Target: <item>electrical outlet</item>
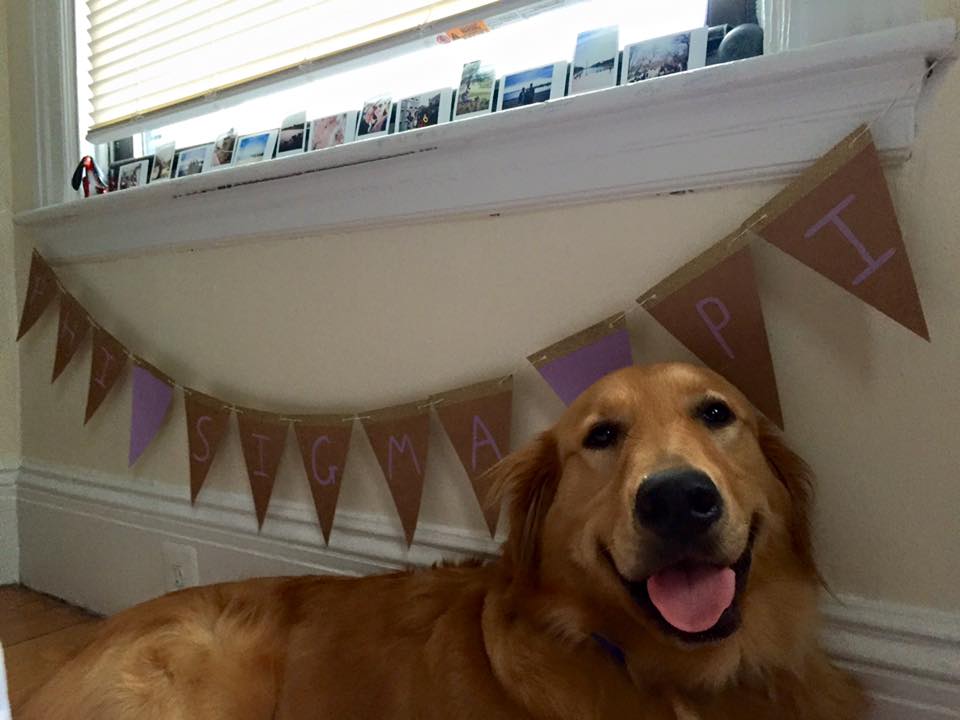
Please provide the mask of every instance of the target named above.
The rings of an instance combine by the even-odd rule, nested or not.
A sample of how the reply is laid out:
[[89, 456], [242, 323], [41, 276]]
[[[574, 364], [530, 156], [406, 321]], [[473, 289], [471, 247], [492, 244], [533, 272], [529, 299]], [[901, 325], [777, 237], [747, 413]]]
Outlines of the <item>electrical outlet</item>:
[[165, 591], [170, 592], [199, 585], [199, 574], [196, 547], [169, 542], [162, 542], [162, 555], [164, 570]]

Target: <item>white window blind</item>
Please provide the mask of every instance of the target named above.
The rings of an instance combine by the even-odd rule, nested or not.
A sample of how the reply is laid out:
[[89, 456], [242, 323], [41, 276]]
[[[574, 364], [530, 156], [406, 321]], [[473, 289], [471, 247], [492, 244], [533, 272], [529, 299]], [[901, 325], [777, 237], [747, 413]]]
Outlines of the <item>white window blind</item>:
[[88, 0], [91, 133], [150, 115], [288, 70], [321, 58], [326, 58], [481, 8], [499, 4], [496, 0], [306, 0]]

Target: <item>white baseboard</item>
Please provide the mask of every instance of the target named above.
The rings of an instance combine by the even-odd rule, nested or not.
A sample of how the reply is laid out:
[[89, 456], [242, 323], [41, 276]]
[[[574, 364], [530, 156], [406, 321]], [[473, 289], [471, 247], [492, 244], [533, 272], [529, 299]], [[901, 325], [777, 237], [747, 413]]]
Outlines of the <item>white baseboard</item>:
[[18, 470], [12, 467], [0, 466], [0, 585], [14, 583], [19, 580], [19, 558], [18, 521], [16, 502], [16, 481]]
[[[262, 532], [258, 532], [246, 498], [233, 493], [205, 491], [203, 501], [191, 507], [186, 487], [138, 483], [100, 473], [28, 462], [16, 476], [16, 505], [19, 513], [20, 579], [24, 584], [99, 612], [111, 613], [164, 592], [161, 546], [164, 541], [180, 542], [197, 548], [201, 583], [219, 582], [247, 576], [316, 573], [359, 575], [497, 552], [498, 544], [487, 536], [447, 526], [420, 524], [414, 545], [408, 550], [393, 525], [378, 516], [338, 511], [330, 546], [325, 547], [311, 506], [274, 500]], [[875, 701], [873, 720], [960, 720], [960, 614], [889, 604], [853, 597], [825, 600], [825, 642], [836, 660], [856, 673], [870, 689]], [[7, 492], [12, 498], [14, 489], [0, 472], [0, 509]]]

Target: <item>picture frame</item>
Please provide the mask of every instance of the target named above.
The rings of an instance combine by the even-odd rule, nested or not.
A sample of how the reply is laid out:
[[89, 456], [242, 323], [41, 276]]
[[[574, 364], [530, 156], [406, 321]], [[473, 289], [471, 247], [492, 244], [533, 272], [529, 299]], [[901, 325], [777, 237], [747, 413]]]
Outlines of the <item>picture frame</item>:
[[278, 135], [276, 157], [278, 158], [303, 153], [306, 147], [307, 132], [306, 123], [306, 112], [302, 111], [287, 116], [282, 123]]
[[390, 130], [390, 116], [392, 105], [392, 97], [384, 95], [372, 99], [365, 102], [359, 116], [356, 134], [357, 139], [363, 139], [377, 137], [389, 134]]
[[278, 128], [239, 136], [235, 146], [231, 162], [232, 166], [241, 166], [272, 159], [277, 142]]
[[187, 147], [176, 151], [172, 171], [172, 178], [174, 179], [209, 171], [214, 147], [214, 143], [210, 142]]
[[619, 72], [619, 26], [608, 26], [578, 33], [573, 62], [570, 69], [570, 85], [568, 94], [572, 95], [616, 86]]
[[111, 184], [116, 191], [120, 191], [148, 185], [153, 160], [153, 156], [144, 156], [118, 162], [111, 168]]
[[565, 62], [558, 62], [531, 69], [505, 75], [499, 81], [499, 89], [497, 95], [497, 111], [512, 109], [550, 100], [564, 96], [569, 63]]
[[460, 120], [492, 112], [496, 85], [494, 66], [484, 65], [478, 60], [464, 64], [461, 75], [461, 79], [457, 91], [453, 115], [454, 120]]
[[237, 132], [232, 128], [217, 137], [214, 143], [209, 170], [218, 170], [231, 165], [234, 150], [236, 146]]
[[620, 83], [624, 85], [706, 66], [707, 46], [709, 28], [701, 27], [686, 31], [649, 39], [628, 45], [623, 50]]
[[306, 151], [311, 152], [326, 149], [351, 142], [355, 140], [359, 116], [359, 112], [354, 110], [334, 114], [311, 120], [307, 127], [307, 142]]
[[453, 95], [453, 89], [448, 87], [422, 93], [404, 98], [396, 103], [395, 124], [394, 131], [399, 133], [449, 122], [451, 118]]
[[154, 157], [150, 172], [150, 183], [159, 182], [169, 180], [172, 176], [172, 171], [175, 153], [175, 142], [170, 142], [159, 146], [155, 150]]

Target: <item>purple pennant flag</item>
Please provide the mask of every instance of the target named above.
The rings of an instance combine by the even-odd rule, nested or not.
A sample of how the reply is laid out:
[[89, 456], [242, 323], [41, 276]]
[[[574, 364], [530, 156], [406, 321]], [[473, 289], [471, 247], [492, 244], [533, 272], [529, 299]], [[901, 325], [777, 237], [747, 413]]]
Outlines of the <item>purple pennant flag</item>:
[[136, 362], [133, 369], [133, 387], [130, 444], [128, 466], [133, 466], [159, 431], [166, 417], [173, 398], [173, 385], [163, 374], [155, 371]]
[[596, 381], [609, 373], [632, 364], [632, 354], [624, 316], [620, 314], [603, 321], [542, 350], [529, 356], [528, 360], [532, 363], [564, 403], [568, 406], [582, 392]]

